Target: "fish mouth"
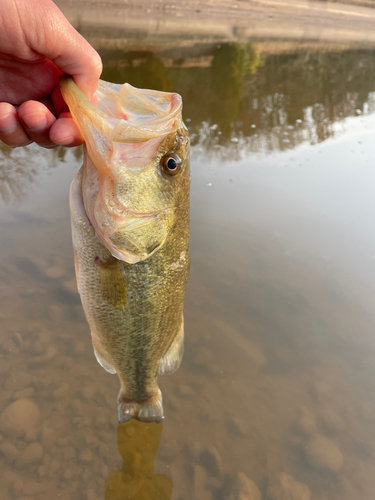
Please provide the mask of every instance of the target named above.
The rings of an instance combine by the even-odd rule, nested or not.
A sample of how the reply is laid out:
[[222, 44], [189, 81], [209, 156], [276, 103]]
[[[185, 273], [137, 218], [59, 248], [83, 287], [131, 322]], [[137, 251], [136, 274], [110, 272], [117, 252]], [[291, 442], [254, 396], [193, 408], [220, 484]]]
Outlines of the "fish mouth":
[[182, 97], [176, 93], [170, 93], [152, 90], [138, 89], [127, 83], [123, 85], [110, 83], [99, 79], [97, 94], [98, 107], [91, 103], [76, 85], [71, 77], [64, 74], [60, 79], [61, 90], [64, 97], [85, 141], [89, 144], [89, 137], [93, 131], [88, 124], [87, 118], [99, 129], [109, 137], [114, 143], [138, 143], [165, 136], [177, 130], [181, 123]]

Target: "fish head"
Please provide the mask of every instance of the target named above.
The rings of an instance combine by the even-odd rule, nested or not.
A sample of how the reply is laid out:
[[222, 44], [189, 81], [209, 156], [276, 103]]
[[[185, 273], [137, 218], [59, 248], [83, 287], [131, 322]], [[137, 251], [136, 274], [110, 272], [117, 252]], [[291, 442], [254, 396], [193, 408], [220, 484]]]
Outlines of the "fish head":
[[132, 264], [147, 259], [163, 245], [178, 220], [181, 204], [188, 203], [190, 176], [188, 132], [182, 120], [182, 100], [178, 94], [148, 90], [137, 89], [128, 84], [120, 85], [99, 81], [96, 106], [89, 102], [70, 77], [62, 77], [61, 85], [63, 96], [85, 141], [85, 155], [82, 188], [82, 197], [87, 216], [101, 242], [107, 247], [114, 257]]

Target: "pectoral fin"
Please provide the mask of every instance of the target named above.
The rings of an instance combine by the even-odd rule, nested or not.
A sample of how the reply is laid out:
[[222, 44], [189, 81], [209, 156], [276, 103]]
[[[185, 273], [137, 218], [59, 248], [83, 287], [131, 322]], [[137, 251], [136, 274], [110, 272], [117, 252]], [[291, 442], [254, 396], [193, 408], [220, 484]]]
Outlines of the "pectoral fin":
[[184, 351], [184, 322], [182, 317], [181, 325], [178, 333], [168, 350], [162, 359], [159, 366], [159, 374], [171, 374], [175, 372], [179, 367], [181, 363]]

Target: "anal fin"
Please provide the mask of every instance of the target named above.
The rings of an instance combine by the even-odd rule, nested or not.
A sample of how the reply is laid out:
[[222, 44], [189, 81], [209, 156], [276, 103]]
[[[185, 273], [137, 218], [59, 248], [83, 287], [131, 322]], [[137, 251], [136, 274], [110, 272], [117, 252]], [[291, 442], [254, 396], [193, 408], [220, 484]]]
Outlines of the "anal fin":
[[94, 344], [93, 343], [94, 352], [97, 360], [100, 365], [108, 372], [112, 374], [116, 374], [116, 371], [114, 367], [107, 361], [104, 358], [97, 350]]
[[184, 351], [184, 320], [182, 316], [181, 326], [178, 333], [174, 340], [162, 359], [159, 366], [159, 374], [171, 374], [175, 372], [179, 367], [181, 363]]

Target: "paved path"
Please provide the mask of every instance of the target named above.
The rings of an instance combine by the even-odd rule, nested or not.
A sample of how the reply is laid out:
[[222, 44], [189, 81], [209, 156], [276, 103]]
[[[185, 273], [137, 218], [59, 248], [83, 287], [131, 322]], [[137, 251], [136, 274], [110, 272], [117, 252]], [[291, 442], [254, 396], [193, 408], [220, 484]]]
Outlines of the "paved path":
[[135, 38], [159, 40], [164, 39], [172, 40], [225, 41], [262, 39], [357, 44], [375, 46], [375, 8], [347, 4], [318, 1], [292, 0], [205, 0], [201, 1], [179, 0], [172, 2], [157, 0], [85, 0], [56, 0], [57, 4], [72, 23], [76, 27], [87, 37]]

